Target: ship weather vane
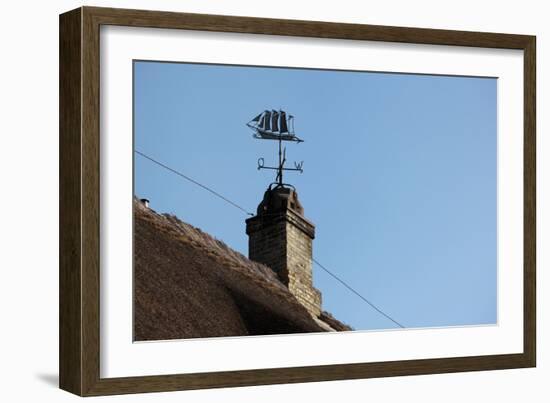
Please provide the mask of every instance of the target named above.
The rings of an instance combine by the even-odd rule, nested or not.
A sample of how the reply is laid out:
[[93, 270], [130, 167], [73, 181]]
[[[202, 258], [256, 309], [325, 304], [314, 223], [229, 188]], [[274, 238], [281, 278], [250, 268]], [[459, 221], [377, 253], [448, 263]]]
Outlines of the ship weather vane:
[[286, 157], [286, 147], [281, 146], [283, 141], [289, 141], [299, 143], [304, 141], [296, 136], [294, 130], [294, 117], [282, 110], [265, 110], [246, 124], [254, 131], [253, 137], [259, 139], [270, 140], [274, 140], [278, 141], [278, 149], [279, 163], [277, 167], [271, 166], [266, 166], [264, 158], [259, 158], [257, 168], [259, 170], [263, 169], [276, 170], [277, 172], [275, 183], [277, 187], [293, 186], [283, 183], [283, 171], [294, 171], [303, 172], [303, 161], [299, 162], [294, 162], [294, 168], [285, 167]]

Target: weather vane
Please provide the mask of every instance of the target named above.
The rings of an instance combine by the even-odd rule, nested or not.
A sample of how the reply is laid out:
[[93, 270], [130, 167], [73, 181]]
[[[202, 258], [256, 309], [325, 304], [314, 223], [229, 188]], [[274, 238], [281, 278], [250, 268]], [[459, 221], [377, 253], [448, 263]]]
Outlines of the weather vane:
[[263, 157], [258, 159], [258, 170], [264, 169], [277, 170], [276, 183], [277, 187], [282, 187], [286, 185], [293, 186], [283, 183], [283, 171], [298, 171], [303, 174], [303, 161], [298, 163], [294, 161], [294, 168], [285, 168], [286, 156], [286, 147], [281, 146], [283, 141], [290, 141], [300, 143], [304, 141], [297, 137], [294, 132], [294, 117], [282, 110], [266, 110], [259, 114], [246, 124], [254, 131], [253, 137], [258, 139], [273, 140], [278, 141], [278, 147], [279, 163], [277, 167], [265, 166]]

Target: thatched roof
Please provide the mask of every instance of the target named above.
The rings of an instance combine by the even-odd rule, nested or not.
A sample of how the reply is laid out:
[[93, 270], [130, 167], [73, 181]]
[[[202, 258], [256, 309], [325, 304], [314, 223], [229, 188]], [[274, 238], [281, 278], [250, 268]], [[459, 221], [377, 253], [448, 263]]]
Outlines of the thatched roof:
[[[171, 215], [160, 215], [135, 200], [134, 205], [134, 339], [138, 341], [206, 337], [281, 334], [327, 331], [327, 324], [335, 330], [350, 330], [332, 317], [333, 324], [320, 318], [314, 319], [279, 280], [271, 269], [261, 264], [251, 261], [222, 242]], [[343, 326], [338, 329], [334, 322]]]

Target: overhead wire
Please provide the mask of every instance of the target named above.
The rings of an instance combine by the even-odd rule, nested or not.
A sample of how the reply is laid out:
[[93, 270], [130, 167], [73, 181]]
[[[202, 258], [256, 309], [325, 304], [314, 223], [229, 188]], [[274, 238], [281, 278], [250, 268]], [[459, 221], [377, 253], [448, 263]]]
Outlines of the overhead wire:
[[149, 156], [137, 150], [134, 150], [136, 154], [137, 154], [145, 158], [163, 168], [177, 175], [198, 186], [204, 189], [219, 198], [245, 213], [250, 216], [253, 216], [254, 214], [250, 212], [243, 207], [227, 198], [211, 188], [184, 174], [183, 173], [172, 168]]
[[314, 258], [311, 259], [323, 270], [340, 283], [351, 292], [360, 298], [372, 308], [380, 314], [401, 328], [405, 328], [405, 326], [391, 317], [378, 307], [369, 300], [362, 295], [352, 287], [350, 286], [343, 280], [324, 266], [319, 261]]

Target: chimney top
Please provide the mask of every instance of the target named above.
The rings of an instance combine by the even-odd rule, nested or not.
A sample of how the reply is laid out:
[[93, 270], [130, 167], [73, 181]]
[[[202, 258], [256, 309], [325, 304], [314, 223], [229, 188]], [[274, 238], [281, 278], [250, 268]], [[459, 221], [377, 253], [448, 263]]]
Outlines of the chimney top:
[[149, 203], [151, 202], [147, 199], [145, 198], [141, 198], [143, 199], [140, 199], [140, 201], [144, 207], [149, 208]]
[[303, 216], [304, 210], [298, 198], [298, 195], [295, 189], [281, 186], [278, 186], [274, 188], [268, 188], [264, 194], [263, 200], [262, 200], [257, 209], [257, 215], [260, 216], [265, 214], [282, 213], [288, 210], [292, 210], [302, 216]]

